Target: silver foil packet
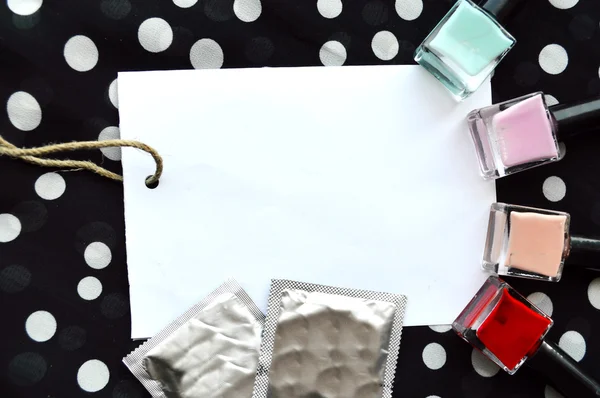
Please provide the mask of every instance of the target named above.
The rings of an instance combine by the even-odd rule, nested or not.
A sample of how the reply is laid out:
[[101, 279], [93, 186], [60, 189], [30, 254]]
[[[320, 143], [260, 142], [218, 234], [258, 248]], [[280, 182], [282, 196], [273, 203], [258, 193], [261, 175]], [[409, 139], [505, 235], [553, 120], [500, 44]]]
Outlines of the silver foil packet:
[[407, 300], [403, 295], [333, 287], [285, 280], [273, 280], [271, 288], [257, 375], [252, 398], [391, 398], [394, 378], [401, 337], [402, 326]]
[[122, 360], [154, 398], [251, 398], [258, 363], [261, 335], [264, 323], [264, 316], [247, 294], [235, 281], [229, 280], [173, 322], [158, 334], [143, 344]]

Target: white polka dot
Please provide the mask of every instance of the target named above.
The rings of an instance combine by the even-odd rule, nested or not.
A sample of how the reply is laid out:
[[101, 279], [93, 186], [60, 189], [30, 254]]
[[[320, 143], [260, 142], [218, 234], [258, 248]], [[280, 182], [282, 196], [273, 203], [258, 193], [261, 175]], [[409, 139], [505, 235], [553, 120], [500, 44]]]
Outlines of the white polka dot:
[[18, 218], [11, 214], [3, 213], [5, 214], [0, 214], [0, 243], [4, 243], [9, 242], [17, 238], [21, 231], [21, 224]]
[[[113, 126], [109, 126], [102, 130], [99, 135], [98, 140], [100, 141], [116, 139], [120, 139], [120, 131], [118, 127]], [[121, 147], [111, 147], [109, 148], [100, 148], [101, 152], [109, 159], [115, 161], [121, 161]]]
[[380, 31], [373, 37], [371, 45], [374, 53], [379, 59], [386, 61], [393, 59], [398, 53], [399, 49], [399, 44], [397, 39], [394, 34], [388, 31]]
[[318, 10], [321, 15], [326, 18], [331, 19], [339, 16], [342, 11], [343, 6], [341, 0], [317, 0], [317, 6]]
[[600, 310], [600, 278], [597, 278], [592, 281], [588, 287], [588, 298], [590, 302], [593, 307]]
[[544, 313], [551, 317], [553, 313], [553, 304], [550, 298], [545, 294], [541, 292], [534, 292], [527, 296], [527, 299], [540, 309]]
[[547, 398], [564, 398], [564, 396], [558, 392], [552, 387], [548, 385], [545, 388], [544, 393], [544, 397]]
[[7, 3], [9, 9], [14, 13], [23, 16], [31, 15], [32, 14], [39, 10], [42, 5], [43, 0], [8, 0]]
[[561, 200], [565, 197], [566, 193], [566, 186], [563, 180], [556, 176], [551, 176], [546, 179], [543, 184], [542, 190], [544, 195], [549, 201], [553, 202], [557, 202]]
[[560, 103], [559, 102], [554, 96], [547, 94], [545, 94], [544, 97], [545, 101], [548, 106], [552, 106]]
[[39, 104], [35, 98], [30, 94], [24, 91], [20, 91], [12, 94], [8, 99], [6, 107], [9, 120], [17, 129], [24, 131], [32, 131], [40, 125], [42, 117], [42, 112]]
[[192, 66], [196, 69], [216, 69], [222, 67], [224, 60], [224, 54], [219, 44], [214, 40], [205, 38], [198, 41], [193, 45], [190, 51], [190, 59]]
[[319, 52], [319, 57], [323, 65], [328, 66], [339, 66], [343, 65], [347, 57], [347, 53], [345, 48], [341, 42], [337, 41], [329, 41], [323, 44]]
[[36, 311], [27, 318], [25, 325], [26, 332], [32, 340], [39, 342], [43, 342], [47, 341], [53, 337], [57, 328], [57, 324], [53, 315], [46, 311]]
[[492, 377], [497, 374], [500, 369], [496, 364], [483, 354], [479, 351], [477, 349], [473, 349], [472, 353], [471, 358], [472, 365], [474, 369], [480, 376], [485, 377]]
[[112, 254], [110, 248], [105, 244], [101, 242], [94, 242], [89, 244], [86, 248], [84, 253], [84, 257], [86, 262], [91, 268], [98, 269], [102, 269], [108, 266], [112, 259]]
[[110, 373], [108, 367], [101, 361], [94, 359], [85, 362], [79, 369], [77, 375], [77, 381], [79, 385], [84, 391], [91, 392], [96, 392], [101, 390], [109, 383]]
[[138, 39], [143, 48], [148, 51], [154, 53], [165, 51], [172, 44], [173, 38], [173, 32], [171, 27], [163, 18], [149, 18], [141, 24], [138, 30]]
[[429, 328], [436, 332], [440, 333], [444, 333], [447, 332], [452, 329], [452, 326], [450, 325], [433, 325], [429, 326]]
[[111, 83], [109, 87], [108, 92], [109, 99], [114, 107], [118, 109], [119, 104], [118, 103], [118, 84], [117, 79], [116, 79], [111, 82]]
[[34, 186], [36, 192], [42, 199], [49, 200], [54, 200], [62, 196], [65, 191], [66, 187], [66, 183], [63, 177], [59, 174], [54, 172], [50, 172], [42, 175], [37, 179]]
[[179, 7], [182, 8], [189, 8], [193, 6], [197, 3], [198, 0], [173, 0], [174, 4]]
[[260, 0], [234, 0], [233, 9], [235, 14], [237, 18], [244, 22], [252, 22], [258, 19], [261, 14], [262, 10], [262, 6]]
[[559, 341], [559, 346], [577, 362], [581, 361], [585, 355], [586, 351], [586, 343], [582, 335], [575, 331], [568, 331], [562, 335]]
[[444, 348], [440, 344], [436, 343], [429, 343], [424, 349], [422, 354], [422, 358], [426, 366], [430, 369], [435, 370], [439, 369], [445, 365], [446, 359], [446, 352]]
[[91, 39], [82, 35], [77, 35], [68, 40], [64, 48], [64, 57], [68, 65], [73, 69], [80, 72], [85, 72], [94, 68], [98, 62], [99, 56], [97, 47]]
[[442, 398], [436, 395], [431, 395], [425, 398]]
[[423, 4], [422, 0], [396, 0], [395, 7], [396, 11], [401, 18], [405, 20], [410, 21], [417, 19], [421, 15], [423, 8]]
[[550, 4], [555, 7], [559, 9], [568, 9], [573, 7], [577, 4], [579, 0], [549, 0]]
[[77, 287], [78, 294], [85, 300], [93, 300], [99, 297], [102, 291], [102, 285], [100, 281], [96, 278], [91, 276], [89, 276], [82, 279], [79, 283]]
[[538, 60], [541, 68], [547, 73], [553, 75], [559, 74], [565, 70], [568, 64], [568, 55], [565, 49], [561, 46], [557, 44], [549, 44], [542, 49], [539, 55]]

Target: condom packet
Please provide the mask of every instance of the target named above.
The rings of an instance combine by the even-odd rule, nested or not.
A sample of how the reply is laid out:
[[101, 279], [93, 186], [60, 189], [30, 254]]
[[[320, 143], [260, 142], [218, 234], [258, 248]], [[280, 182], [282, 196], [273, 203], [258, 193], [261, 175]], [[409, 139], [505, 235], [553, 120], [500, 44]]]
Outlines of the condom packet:
[[198, 397], [225, 398], [251, 398], [257, 368], [264, 316], [247, 294], [234, 280], [229, 280], [183, 314], [155, 336], [147, 341], [123, 359], [124, 363], [154, 398], [194, 398]]
[[319, 285], [286, 280], [273, 279], [271, 286], [258, 369], [252, 398], [309, 398], [316, 397], [339, 398], [391, 398], [396, 366], [407, 299], [402, 295]]

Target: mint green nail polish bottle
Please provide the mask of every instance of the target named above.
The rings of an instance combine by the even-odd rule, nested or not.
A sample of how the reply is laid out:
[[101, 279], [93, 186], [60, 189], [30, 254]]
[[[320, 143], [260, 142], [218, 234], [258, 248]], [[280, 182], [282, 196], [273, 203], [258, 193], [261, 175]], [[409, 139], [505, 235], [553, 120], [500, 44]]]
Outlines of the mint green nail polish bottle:
[[452, 94], [458, 100], [462, 100], [477, 90], [511, 48], [515, 45], [516, 39], [499, 24], [515, 13], [521, 0], [484, 0], [478, 6], [470, 0], [459, 0], [416, 50], [415, 55], [415, 61], [425, 68], [439, 80]]

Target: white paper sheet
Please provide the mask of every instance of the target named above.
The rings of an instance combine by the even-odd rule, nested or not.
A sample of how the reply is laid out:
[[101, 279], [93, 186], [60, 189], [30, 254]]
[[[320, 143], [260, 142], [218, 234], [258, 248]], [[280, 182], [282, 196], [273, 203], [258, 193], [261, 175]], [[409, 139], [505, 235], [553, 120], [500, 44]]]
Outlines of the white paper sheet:
[[491, 104], [489, 82], [465, 102], [457, 104], [431, 76], [417, 66], [297, 68], [119, 73], [119, 100], [122, 138], [141, 140], [157, 149], [164, 158], [166, 168], [158, 188], [149, 191], [143, 180], [155, 169], [150, 157], [133, 149], [123, 151], [127, 251], [131, 298], [132, 338], [150, 337], [229, 277], [235, 277], [264, 311], [271, 278], [286, 278], [300, 281], [406, 294], [409, 302], [405, 325], [450, 324], [487, 277], [480, 268], [489, 204], [495, 200], [495, 184], [481, 180], [464, 118], [471, 109]]

